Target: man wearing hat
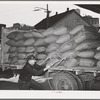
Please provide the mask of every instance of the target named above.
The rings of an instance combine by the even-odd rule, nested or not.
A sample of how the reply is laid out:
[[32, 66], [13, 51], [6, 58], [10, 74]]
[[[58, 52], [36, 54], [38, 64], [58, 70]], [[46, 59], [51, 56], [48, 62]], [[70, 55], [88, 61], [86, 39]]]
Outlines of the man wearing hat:
[[37, 64], [36, 63], [36, 59], [34, 55], [31, 55], [27, 57], [27, 61], [25, 65], [22, 69], [20, 73], [19, 78], [18, 85], [20, 90], [28, 90], [32, 89], [37, 90], [44, 90], [43, 86], [34, 80], [31, 79], [33, 75], [34, 76], [40, 76], [44, 74], [50, 67], [48, 64], [44, 69], [43, 67], [45, 66], [41, 66]]

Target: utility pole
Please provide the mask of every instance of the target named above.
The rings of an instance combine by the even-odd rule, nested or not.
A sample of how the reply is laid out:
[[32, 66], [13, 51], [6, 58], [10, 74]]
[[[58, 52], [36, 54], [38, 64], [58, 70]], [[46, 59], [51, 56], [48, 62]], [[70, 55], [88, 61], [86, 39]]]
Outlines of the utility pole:
[[35, 7], [36, 9], [34, 11], [46, 10], [45, 11], [47, 13], [46, 20], [46, 28], [48, 28], [50, 24], [48, 23], [50, 23], [49, 20], [49, 13], [51, 13], [51, 11], [49, 11], [48, 7], [48, 3], [46, 6], [46, 9], [44, 8], [39, 7]]

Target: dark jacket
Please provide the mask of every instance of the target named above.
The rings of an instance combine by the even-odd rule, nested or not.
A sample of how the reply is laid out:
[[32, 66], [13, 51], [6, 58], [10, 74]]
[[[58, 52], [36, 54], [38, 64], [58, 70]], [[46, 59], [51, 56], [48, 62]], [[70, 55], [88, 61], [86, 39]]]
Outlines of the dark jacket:
[[39, 76], [43, 75], [46, 71], [43, 70], [43, 66], [40, 66], [35, 63], [33, 66], [31, 65], [27, 62], [23, 68], [22, 69], [20, 73], [19, 79], [26, 82], [30, 81], [32, 76]]

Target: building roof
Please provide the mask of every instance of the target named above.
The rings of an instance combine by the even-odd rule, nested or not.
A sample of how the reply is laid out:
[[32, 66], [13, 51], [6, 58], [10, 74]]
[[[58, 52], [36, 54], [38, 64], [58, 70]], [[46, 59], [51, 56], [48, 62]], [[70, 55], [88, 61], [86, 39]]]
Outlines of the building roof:
[[[67, 16], [74, 12], [79, 16], [85, 21], [91, 26], [91, 27], [96, 28], [94, 27], [87, 21], [79, 14], [73, 9], [74, 10], [70, 10], [56, 15], [49, 17], [49, 27], [53, 26], [54, 25], [66, 16]], [[47, 18], [44, 19], [34, 26], [35, 29], [47, 29]]]
[[96, 13], [100, 14], [100, 5], [94, 4], [75, 4], [78, 6], [92, 11]]
[[[71, 11], [62, 12], [64, 13], [57, 14], [53, 16], [49, 17], [49, 27], [50, 27], [55, 24], [60, 20], [67, 15], [71, 14], [74, 10], [69, 10]], [[47, 23], [47, 18], [44, 19], [34, 26], [36, 30], [37, 29], [47, 29], [47, 25], [46, 21]]]

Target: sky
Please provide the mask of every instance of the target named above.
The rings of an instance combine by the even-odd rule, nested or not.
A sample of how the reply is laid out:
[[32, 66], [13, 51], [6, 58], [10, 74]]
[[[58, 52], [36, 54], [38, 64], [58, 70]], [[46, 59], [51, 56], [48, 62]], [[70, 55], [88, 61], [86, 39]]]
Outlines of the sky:
[[99, 3], [100, 4], [99, 0], [98, 2], [94, 1], [96, 2], [90, 2], [92, 1], [85, 3], [87, 2], [81, 2], [83, 1], [79, 2], [75, 1], [76, 2], [62, 1], [63, 2], [59, 1], [47, 1], [49, 2], [45, 1], [28, 1], [30, 2], [26, 1], [4, 1], [6, 2], [0, 1], [0, 24], [6, 24], [7, 27], [13, 26], [14, 23], [19, 23], [28, 25], [33, 26], [46, 17], [46, 12], [43, 10], [38, 11], [34, 11], [35, 7], [41, 7], [46, 9], [46, 5], [48, 4], [50, 12], [51, 10], [50, 16], [57, 14], [55, 13], [58, 12], [58, 14], [66, 11], [68, 7], [71, 11], [71, 9], [80, 9], [82, 17], [84, 15], [91, 15], [92, 17], [96, 17], [100, 18], [100, 15], [91, 11], [81, 8], [75, 5], [76, 3], [83, 4], [81, 3], [86, 4], [88, 3], [95, 4], [93, 3], [97, 4]]

